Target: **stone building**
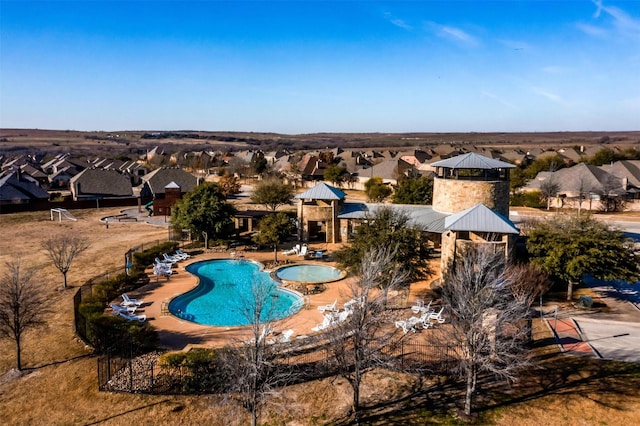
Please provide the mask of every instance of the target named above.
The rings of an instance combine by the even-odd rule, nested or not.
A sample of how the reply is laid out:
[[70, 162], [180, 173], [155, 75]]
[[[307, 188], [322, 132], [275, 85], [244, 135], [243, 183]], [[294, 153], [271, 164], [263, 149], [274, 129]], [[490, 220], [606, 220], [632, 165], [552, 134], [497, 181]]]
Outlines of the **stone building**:
[[472, 245], [485, 245], [510, 257], [518, 230], [509, 219], [509, 169], [516, 166], [509, 163], [485, 157], [475, 153], [470, 153], [431, 163], [435, 171], [433, 206], [346, 202], [346, 193], [323, 182], [296, 196], [298, 204], [299, 238], [303, 241], [311, 241], [333, 243], [347, 241], [358, 224], [373, 217], [379, 208], [388, 207], [406, 213], [412, 223], [424, 230], [425, 238], [429, 238], [441, 252], [441, 268], [446, 272], [453, 264], [456, 255]]
[[494, 251], [503, 253], [507, 257], [511, 256], [514, 243], [519, 231], [509, 219], [509, 171], [515, 165], [473, 153], [468, 153], [432, 163], [431, 165], [435, 170], [432, 208], [438, 212], [449, 215], [445, 220], [443, 232], [441, 236], [441, 269], [444, 273], [454, 265], [456, 255], [473, 245], [482, 245], [491, 247]]

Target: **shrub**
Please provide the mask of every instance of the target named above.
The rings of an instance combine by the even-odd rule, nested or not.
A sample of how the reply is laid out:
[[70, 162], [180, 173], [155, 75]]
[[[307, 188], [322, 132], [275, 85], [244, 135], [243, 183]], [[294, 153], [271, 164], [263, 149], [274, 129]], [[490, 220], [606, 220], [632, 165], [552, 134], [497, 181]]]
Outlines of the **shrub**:
[[146, 250], [140, 252], [136, 252], [133, 254], [134, 260], [134, 266], [138, 269], [142, 269], [142, 270], [153, 263], [155, 258], [160, 256], [164, 253], [170, 253], [175, 251], [178, 247], [179, 243], [174, 241], [170, 241], [158, 245]]
[[193, 349], [188, 352], [170, 353], [162, 355], [159, 360], [160, 365], [166, 368], [180, 368], [185, 369], [182, 382], [182, 390], [189, 393], [194, 392], [207, 392], [220, 389], [225, 385], [223, 378], [219, 375], [222, 370], [218, 364], [220, 360], [215, 351], [210, 349]]

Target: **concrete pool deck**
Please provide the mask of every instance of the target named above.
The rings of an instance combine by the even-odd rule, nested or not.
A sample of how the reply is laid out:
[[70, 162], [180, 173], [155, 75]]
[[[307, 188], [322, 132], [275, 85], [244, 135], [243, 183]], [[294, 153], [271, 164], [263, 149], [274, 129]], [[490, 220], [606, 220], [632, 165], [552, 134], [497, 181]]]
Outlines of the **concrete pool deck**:
[[[194, 256], [173, 266], [173, 275], [169, 278], [162, 277], [157, 278], [148, 270], [151, 282], [129, 295], [145, 302], [139, 312], [147, 315], [147, 319], [158, 331], [161, 347], [172, 350], [179, 350], [194, 346], [205, 347], [215, 347], [247, 340], [253, 337], [248, 326], [220, 327], [196, 324], [173, 316], [168, 310], [168, 304], [173, 298], [194, 288], [198, 283], [197, 278], [185, 270], [186, 266], [194, 262], [215, 259], [231, 259], [231, 252], [214, 252], [210, 250]], [[312, 334], [311, 328], [322, 322], [323, 316], [317, 306], [330, 304], [337, 300], [339, 307], [350, 298], [349, 286], [355, 278], [348, 276], [342, 280], [324, 285], [324, 291], [315, 294], [303, 295], [305, 302], [304, 307], [294, 315], [274, 323], [277, 332], [288, 329], [294, 329], [294, 337]], [[273, 251], [249, 251], [247, 252], [236, 252], [236, 257], [240, 256], [266, 264], [273, 261]], [[429, 287], [428, 280], [412, 286], [407, 303], [412, 304], [416, 298], [422, 298]], [[279, 251], [278, 261], [287, 260], [292, 264], [301, 263], [315, 263], [295, 256], [285, 256]], [[318, 264], [337, 267], [334, 261], [317, 261]], [[329, 253], [337, 249], [340, 245], [328, 246]], [[322, 245], [326, 249], [326, 244]]]

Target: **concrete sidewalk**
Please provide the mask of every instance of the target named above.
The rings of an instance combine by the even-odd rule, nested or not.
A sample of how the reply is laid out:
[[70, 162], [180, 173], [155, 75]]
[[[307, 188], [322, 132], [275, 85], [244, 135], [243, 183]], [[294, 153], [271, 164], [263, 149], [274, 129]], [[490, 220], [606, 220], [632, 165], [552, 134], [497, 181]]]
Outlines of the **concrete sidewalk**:
[[573, 318], [547, 318], [546, 320], [555, 337], [562, 352], [570, 353], [575, 355], [588, 356], [597, 356], [593, 349], [588, 343], [584, 341], [579, 328]]

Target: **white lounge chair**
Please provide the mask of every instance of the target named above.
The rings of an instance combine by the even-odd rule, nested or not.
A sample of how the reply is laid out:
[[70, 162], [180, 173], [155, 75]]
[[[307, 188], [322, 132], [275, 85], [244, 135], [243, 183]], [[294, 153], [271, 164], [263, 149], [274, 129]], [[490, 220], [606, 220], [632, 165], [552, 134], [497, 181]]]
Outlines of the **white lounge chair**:
[[308, 249], [307, 245], [303, 245], [300, 250], [298, 254], [297, 255], [301, 257], [305, 257], [307, 253]]
[[124, 318], [131, 321], [137, 321], [142, 322], [146, 321], [146, 316], [145, 314], [137, 315], [132, 315], [127, 313], [121, 312], [120, 311], [119, 315]]
[[120, 306], [116, 304], [112, 303], [111, 302], [110, 306], [115, 314], [123, 313], [134, 314], [137, 308], [136, 306]]
[[168, 263], [174, 264], [181, 260], [173, 256], [168, 255], [167, 253], [163, 253], [163, 255], [162, 255], [165, 261], [166, 262], [170, 262]]
[[404, 333], [405, 334], [406, 334], [410, 331], [415, 332], [415, 326], [407, 321], [405, 320], [397, 320], [399, 321], [395, 321], [395, 324], [396, 328], [402, 328]]
[[283, 251], [283, 254], [289, 256], [289, 255], [298, 254], [298, 253], [300, 249], [300, 245], [298, 244], [296, 244], [292, 249]]
[[318, 310], [323, 313], [328, 311], [331, 312], [337, 312], [338, 310], [336, 306], [337, 304], [337, 298], [332, 304], [326, 305], [322, 305], [317, 307]]
[[180, 256], [183, 260], [185, 260], [191, 257], [191, 255], [182, 251], [181, 249], [177, 249], [176, 251], [176, 255]]
[[414, 314], [417, 314], [421, 313], [430, 312], [430, 308], [432, 301], [431, 299], [428, 304], [425, 306], [423, 301], [422, 299], [418, 299], [415, 305], [411, 306], [411, 309]]
[[357, 298], [353, 298], [343, 304], [343, 306], [344, 310], [353, 311], [355, 305], [359, 305], [362, 306], [363, 304], [363, 300], [362, 296]]
[[154, 265], [159, 265], [163, 266], [170, 267], [173, 265], [173, 262], [165, 261], [161, 260], [157, 257], [156, 256]]
[[434, 320], [435, 320], [439, 323], [444, 323], [445, 319], [442, 315], [442, 313], [444, 309], [444, 307], [442, 307], [437, 313], [433, 312], [430, 312], [427, 317], [427, 321]]
[[332, 325], [334, 321], [334, 317], [333, 314], [325, 314], [322, 323], [315, 326], [311, 329], [311, 330], [315, 332], [324, 330], [324, 329], [328, 328]]
[[294, 330], [292, 329], [287, 329], [282, 332], [280, 336], [279, 336], [275, 339], [268, 339], [267, 342], [268, 344], [281, 343], [285, 343], [290, 342], [291, 338], [294, 334]]
[[164, 265], [160, 264], [155, 264], [153, 268], [153, 271], [154, 275], [159, 276], [164, 276], [169, 277], [172, 275], [173, 271], [172, 271], [170, 266], [168, 267]]
[[144, 301], [136, 299], [132, 299], [128, 297], [129, 296], [125, 293], [122, 294], [123, 301], [120, 306], [134, 306], [138, 307], [142, 305]]

